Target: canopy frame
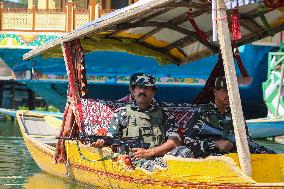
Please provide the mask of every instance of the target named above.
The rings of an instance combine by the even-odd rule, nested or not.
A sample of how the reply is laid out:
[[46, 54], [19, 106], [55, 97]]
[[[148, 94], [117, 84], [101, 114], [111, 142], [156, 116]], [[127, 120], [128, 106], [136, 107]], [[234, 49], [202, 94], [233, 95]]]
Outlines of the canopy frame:
[[[90, 39], [94, 37], [98, 40], [113, 40], [124, 41], [124, 39], [132, 39], [128, 43], [136, 45], [136, 48], [142, 47], [150, 52], [144, 52], [143, 56], [151, 56], [158, 59], [162, 63], [175, 63], [179, 65], [187, 62], [196, 60], [213, 54], [219, 52], [219, 45], [210, 39], [214, 30], [206, 29], [206, 26], [202, 26], [201, 30], [205, 35], [209, 36], [209, 40], [202, 40], [196, 31], [188, 23], [188, 12], [191, 12], [194, 19], [197, 18], [197, 26], [202, 25], [203, 18], [207, 18], [211, 11], [211, 6], [210, 2], [200, 0], [194, 1], [184, 0], [177, 2], [173, 0], [145, 0], [134, 4], [130, 6], [107, 15], [89, 23], [60, 38], [57, 39], [24, 55], [24, 59], [27, 60], [39, 54], [44, 54], [47, 56], [53, 56], [50, 54], [62, 54], [60, 48], [55, 48], [60, 46], [64, 43], [79, 38], [83, 41], [88, 38]], [[242, 30], [246, 30], [241, 39], [232, 41], [232, 46], [240, 46], [263, 38], [271, 35], [264, 24], [260, 25], [260, 15], [258, 7], [253, 5], [248, 11], [239, 10], [240, 25]], [[149, 38], [158, 38], [166, 32], [178, 33], [180, 36], [175, 40], [165, 43], [159, 39], [156, 43], [161, 43], [160, 45], [149, 43]], [[284, 30], [284, 18], [272, 20], [271, 29], [274, 33]], [[276, 12], [274, 8], [268, 7], [263, 11], [264, 19], [270, 19], [271, 15], [283, 10], [279, 9]], [[148, 30], [140, 34], [140, 32], [131, 34], [139, 36], [129, 38], [128, 34], [132, 29], [145, 28]], [[97, 47], [90, 51], [106, 51], [107, 49]], [[228, 21], [230, 25], [231, 20], [230, 15], [232, 10], [228, 10]], [[125, 45], [115, 49], [127, 51]], [[177, 9], [183, 11], [177, 14], [171, 13]], [[128, 53], [136, 54], [138, 52], [132, 51]], [[194, 48], [200, 48], [198, 51]], [[167, 16], [170, 18], [165, 20]], [[52, 53], [45, 53], [47, 51]]]

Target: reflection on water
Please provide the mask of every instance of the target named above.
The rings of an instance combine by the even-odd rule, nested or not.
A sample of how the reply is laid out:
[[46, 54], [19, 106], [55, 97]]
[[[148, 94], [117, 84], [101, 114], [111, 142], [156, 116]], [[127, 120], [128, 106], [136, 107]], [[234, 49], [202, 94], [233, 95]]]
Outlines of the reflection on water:
[[22, 188], [21, 186], [24, 182], [28, 176], [32, 175], [34, 172], [38, 172], [39, 168], [35, 164], [32, 159], [20, 135], [20, 131], [15, 122], [10, 122], [0, 121], [0, 185], [4, 185], [8, 188]]
[[29, 177], [27, 183], [25, 183], [23, 188], [28, 189], [38, 189], [36, 188], [45, 189], [89, 189], [94, 187], [81, 185], [70, 183], [70, 182], [63, 179], [59, 179], [48, 174], [44, 173], [40, 172], [42, 173], [37, 173], [32, 176]]
[[7, 121], [0, 121], [0, 189], [24, 189], [22, 188], [31, 189], [63, 189], [67, 188], [76, 189], [86, 189], [91, 187], [71, 183], [49, 175], [41, 171], [40, 169], [33, 160], [23, 140], [18, 126], [15, 122]]
[[[41, 171], [35, 163], [29, 153], [26, 147], [22, 138], [18, 127], [15, 122], [7, 121], [0, 121], [0, 189], [24, 189], [65, 189], [69, 188], [74, 189], [89, 189], [93, 187], [91, 187], [72, 183], [52, 176]], [[284, 147], [283, 149], [284, 139], [282, 144], [277, 143], [270, 141], [264, 141], [258, 140], [257, 142], [270, 148], [280, 153], [284, 153]]]

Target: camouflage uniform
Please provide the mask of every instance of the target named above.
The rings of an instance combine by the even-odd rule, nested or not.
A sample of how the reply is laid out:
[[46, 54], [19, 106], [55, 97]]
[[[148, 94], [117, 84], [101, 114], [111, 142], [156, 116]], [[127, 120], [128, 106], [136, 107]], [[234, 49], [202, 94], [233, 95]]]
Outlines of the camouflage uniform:
[[[138, 112], [142, 112], [150, 114], [155, 112], [158, 108], [160, 108], [158, 104], [157, 103], [153, 103], [151, 104], [149, 109], [145, 110], [141, 110], [138, 105], [134, 102], [131, 105], [124, 107], [121, 108], [116, 111], [115, 110], [114, 116], [110, 124], [109, 131], [114, 135], [121, 137], [123, 137], [124, 130], [128, 128], [131, 124], [130, 122], [134, 123], [137, 122], [130, 117], [130, 120], [127, 114], [127, 107], [131, 107], [132, 111], [133, 112], [137, 111]], [[178, 131], [174, 123], [174, 119], [172, 117], [168, 117], [163, 111], [162, 113], [162, 125], [163, 129], [161, 134], [163, 139], [158, 142], [155, 144], [150, 144], [151, 148], [152, 147], [158, 146], [162, 144], [168, 139], [175, 139], [175, 138], [180, 140], [180, 136], [177, 131]], [[158, 157], [157, 158], [153, 158], [150, 160], [142, 160], [134, 162], [136, 165], [149, 171], [151, 171], [157, 166], [165, 168], [166, 164], [162, 161], [162, 158]], [[153, 132], [150, 131], [149, 135], [153, 135]], [[147, 141], [145, 142], [143, 143], [147, 143]], [[138, 136], [141, 137], [142, 139], [142, 136]], [[155, 136], [152, 137], [155, 138]]]
[[[185, 130], [185, 144], [191, 152], [187, 152], [187, 157], [194, 157], [196, 158], [201, 157], [205, 157], [211, 155], [220, 155], [225, 154], [216, 147], [215, 140], [221, 140], [222, 138], [213, 137], [208, 137], [208, 135], [203, 135], [200, 133], [202, 125], [205, 123], [209, 125], [225, 132], [230, 132], [234, 133], [230, 109], [229, 106], [222, 115], [216, 106], [213, 102], [209, 102], [211, 103], [205, 105], [201, 105], [202, 107], [200, 112], [195, 113], [192, 117]], [[261, 151], [267, 151], [267, 149], [260, 145], [256, 144], [258, 149], [250, 149], [251, 153], [257, 153]], [[253, 141], [250, 136], [246, 127], [248, 138], [249, 141]], [[236, 152], [236, 145], [233, 149], [231, 152]]]
[[[125, 129], [129, 126], [129, 122], [135, 122], [135, 120], [129, 119], [128, 120], [127, 112], [127, 108], [128, 106], [120, 108], [114, 112], [114, 116], [109, 126], [109, 130], [112, 134], [113, 135], [117, 135], [121, 137], [122, 137], [123, 133], [123, 129]], [[168, 117], [163, 111], [162, 126], [164, 127], [163, 131], [164, 130], [163, 134], [165, 139], [172, 139], [176, 138], [180, 140], [180, 136], [177, 131], [179, 130], [175, 126], [173, 117]], [[141, 110], [138, 105], [134, 101], [133, 103], [129, 105], [131, 109], [135, 111], [140, 112], [150, 113], [155, 111], [160, 107], [157, 103], [153, 103], [151, 104], [149, 109], [145, 110]], [[161, 145], [165, 140], [158, 144]]]
[[[151, 148], [158, 146], [162, 144], [168, 139], [173, 139], [175, 138], [180, 140], [180, 135], [178, 134], [176, 126], [175, 126], [173, 117], [167, 116], [161, 107], [153, 100], [148, 109], [141, 109], [134, 100], [131, 104], [116, 110], [109, 126], [109, 132], [113, 135], [120, 137], [138, 137], [142, 139], [145, 144], [148, 144]], [[162, 162], [162, 158], [152, 158], [152, 160], [143, 160], [136, 162], [140, 167], [144, 168], [149, 171], [152, 171], [155, 166], [165, 167], [166, 165]], [[152, 86], [157, 87], [154, 85], [155, 81], [154, 78], [144, 74], [140, 75], [138, 74], [134, 84], [140, 86]]]

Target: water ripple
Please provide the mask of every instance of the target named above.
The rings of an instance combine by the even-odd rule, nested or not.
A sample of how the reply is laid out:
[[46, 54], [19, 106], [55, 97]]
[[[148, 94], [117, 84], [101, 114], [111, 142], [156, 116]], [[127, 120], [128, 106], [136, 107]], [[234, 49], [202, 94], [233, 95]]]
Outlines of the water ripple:
[[12, 188], [22, 188], [21, 186], [26, 182], [26, 178], [31, 175], [40, 171], [38, 167], [34, 162], [27, 149], [22, 138], [20, 135], [18, 127], [14, 122], [0, 122], [0, 180], [0, 185], [9, 186]]

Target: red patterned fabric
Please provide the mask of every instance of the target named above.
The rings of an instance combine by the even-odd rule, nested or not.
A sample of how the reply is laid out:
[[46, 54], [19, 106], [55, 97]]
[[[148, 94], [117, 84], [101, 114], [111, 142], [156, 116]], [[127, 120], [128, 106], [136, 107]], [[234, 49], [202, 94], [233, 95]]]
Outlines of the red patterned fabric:
[[282, 0], [265, 0], [263, 1], [266, 7], [275, 9], [280, 7], [283, 6], [284, 6], [284, 1]]
[[189, 10], [188, 15], [188, 19], [191, 24], [195, 30], [197, 34], [202, 41], [208, 41], [208, 36], [199, 28], [194, 19], [192, 14], [191, 10]]
[[67, 71], [67, 75], [69, 80], [69, 87], [70, 91], [71, 101], [73, 104], [73, 112], [75, 116], [75, 118], [79, 131], [82, 132], [81, 124], [82, 116], [82, 107], [80, 99], [80, 92], [78, 84], [78, 78], [76, 78], [77, 74], [78, 76], [77, 69], [75, 69], [77, 57], [76, 53], [76, 49], [79, 50], [76, 48], [72, 48], [77, 46], [78, 48], [78, 43], [80, 44], [79, 40], [80, 39], [69, 42], [67, 42], [63, 43], [64, 48], [63, 49], [64, 53], [63, 51]]
[[113, 116], [113, 111], [118, 108], [125, 105], [124, 103], [117, 103], [99, 100], [85, 99], [81, 99], [83, 119], [82, 120], [82, 129], [85, 135], [96, 135], [101, 128], [108, 128], [108, 126]]
[[[57, 141], [55, 154], [54, 159], [55, 163], [61, 162], [65, 162], [66, 160], [66, 155], [64, 146], [63, 142], [65, 142], [61, 139], [60, 139]], [[63, 119], [60, 132], [58, 136], [61, 137], [65, 136], [63, 135], [64, 131], [64, 128], [68, 114], [69, 107], [70, 107], [67, 102], [64, 112], [63, 117]]]
[[87, 91], [87, 84], [86, 71], [84, 54], [84, 50], [82, 47], [79, 39], [78, 39], [73, 42], [72, 54], [73, 58], [73, 63], [75, 70], [75, 77], [77, 78], [79, 87], [78, 85], [79, 90], [80, 98], [88, 98]]
[[231, 28], [232, 36], [232, 40], [237, 40], [241, 39], [240, 21], [239, 16], [238, 9], [233, 9], [232, 12], [231, 18], [232, 22], [232, 26], [231, 24], [232, 30]]
[[165, 112], [168, 116], [173, 116], [173, 117], [175, 120], [175, 124], [180, 128], [185, 128], [189, 120], [194, 112], [199, 111], [199, 107], [200, 106], [187, 103], [179, 103], [181, 104], [169, 103], [164, 102], [160, 104], [163, 108]]
[[236, 50], [234, 54], [234, 58], [235, 58], [237, 63], [242, 76], [245, 77], [249, 77], [248, 73], [244, 66], [239, 53], [238, 48], [236, 48]]
[[[96, 135], [102, 131], [102, 129], [108, 129], [108, 126], [113, 116], [113, 111], [128, 104], [110, 101], [97, 100], [89, 99], [81, 99], [83, 117], [82, 122], [82, 129], [85, 135]], [[183, 133], [184, 129], [190, 118], [193, 112], [200, 110], [197, 105], [187, 104], [161, 103], [160, 105], [162, 106], [165, 112], [169, 116], [173, 116], [177, 125], [180, 129], [180, 133]]]
[[[69, 81], [66, 107], [64, 113], [62, 127], [59, 136], [68, 138], [71, 137], [78, 136], [78, 132], [82, 132], [81, 124], [82, 118], [83, 120], [82, 113], [82, 107], [81, 103], [80, 98], [87, 98], [87, 85], [85, 65], [84, 56], [84, 50], [82, 47], [79, 38], [70, 42], [63, 43], [63, 52], [66, 66], [67, 74]], [[66, 156], [64, 144], [64, 140], [59, 139], [56, 146], [56, 150], [54, 160], [56, 162], [66, 162]]]

